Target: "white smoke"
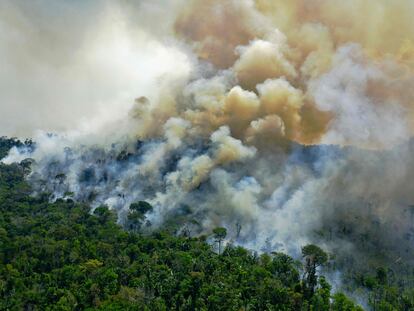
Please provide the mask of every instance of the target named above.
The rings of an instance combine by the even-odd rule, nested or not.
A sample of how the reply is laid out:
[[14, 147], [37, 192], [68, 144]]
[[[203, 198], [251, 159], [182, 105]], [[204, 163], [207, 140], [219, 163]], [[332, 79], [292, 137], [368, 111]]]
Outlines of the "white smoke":
[[[192, 65], [186, 53], [176, 44], [168, 43], [168, 37], [160, 38], [154, 36], [149, 30], [139, 26], [135, 19], [141, 20], [144, 16], [160, 17], [150, 4], [143, 5], [146, 12], [134, 11], [136, 16], [130, 16], [128, 8], [111, 1], [60, 2], [38, 1], [11, 1], [7, 0], [0, 3], [0, 57], [2, 61], [2, 70], [0, 70], [0, 129], [3, 135], [33, 136], [37, 129], [55, 132], [79, 130], [90, 132], [102, 131], [108, 124], [118, 119], [124, 119], [137, 95], [156, 98], [161, 79], [174, 80], [186, 79], [191, 70]], [[151, 31], [156, 32], [154, 26]]]
[[[32, 135], [37, 144], [34, 150], [13, 148], [3, 162], [18, 162], [28, 157], [34, 158], [30, 179], [36, 193], [49, 192], [52, 199], [69, 198], [90, 203], [94, 207], [104, 203], [117, 211], [122, 224], [131, 203], [145, 199], [155, 207], [148, 216], [153, 228], [174, 222], [181, 228], [197, 223], [192, 234], [209, 234], [215, 226], [226, 226], [230, 240], [258, 251], [283, 250], [295, 255], [305, 243], [315, 242], [344, 256], [356, 250], [362, 253], [389, 247], [394, 255], [411, 261], [414, 232], [409, 207], [414, 202], [412, 144], [414, 84], [410, 44], [404, 44], [398, 52], [390, 49], [385, 56], [375, 49], [383, 44], [353, 30], [346, 32], [333, 1], [314, 1], [315, 9], [303, 12], [304, 1], [276, 2], [278, 11], [269, 1], [196, 0], [190, 1], [119, 3], [104, 1], [80, 4], [55, 4], [4, 1], [0, 6], [0, 55], [6, 60], [0, 78], [0, 127], [3, 134]], [[372, 18], [369, 31], [387, 32]], [[390, 5], [381, 1], [385, 16], [392, 16]], [[295, 21], [302, 13], [304, 21]], [[367, 0], [367, 7], [377, 4]], [[363, 239], [368, 233], [372, 242]], [[84, 13], [77, 16], [80, 5]], [[53, 15], [60, 10], [59, 19]]]
[[395, 87], [389, 83], [393, 80], [378, 66], [366, 59], [360, 47], [355, 45], [351, 45], [340, 48], [334, 58], [333, 69], [318, 79], [311, 82], [311, 92], [317, 105], [322, 110], [334, 113], [334, 119], [331, 124], [321, 143], [332, 144], [355, 145], [367, 147], [371, 146], [385, 148], [404, 142], [410, 137], [408, 123], [407, 107], [400, 101], [392, 97], [387, 98], [381, 94], [372, 94], [375, 86], [391, 89]]

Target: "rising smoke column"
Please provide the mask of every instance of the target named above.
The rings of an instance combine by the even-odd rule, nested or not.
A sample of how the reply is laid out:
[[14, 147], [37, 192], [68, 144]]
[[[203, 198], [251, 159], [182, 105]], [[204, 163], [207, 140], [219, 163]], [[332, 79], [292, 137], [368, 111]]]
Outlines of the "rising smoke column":
[[[84, 18], [86, 35], [98, 41], [92, 50], [89, 39], [84, 42], [83, 56], [70, 61], [65, 53], [50, 52], [75, 75], [67, 75], [68, 81], [89, 71], [93, 78], [89, 86], [99, 99], [73, 96], [68, 91], [54, 97], [64, 103], [79, 102], [79, 113], [52, 116], [44, 110], [46, 129], [19, 108], [44, 109], [44, 94], [49, 94], [49, 87], [41, 83], [35, 88], [43, 97], [21, 102], [16, 107], [2, 106], [3, 110], [28, 117], [26, 124], [33, 130], [53, 130], [56, 134], [37, 133], [37, 148], [33, 152], [13, 149], [3, 161], [7, 163], [30, 157], [35, 160], [30, 177], [37, 193], [44, 191], [53, 193], [52, 199], [70, 196], [77, 200], [91, 202], [94, 207], [104, 203], [118, 212], [122, 223], [130, 204], [138, 200], [146, 200], [156, 208], [148, 216], [154, 229], [179, 216], [182, 228], [194, 223], [193, 234], [209, 233], [216, 226], [228, 227], [230, 239], [256, 250], [285, 250], [294, 255], [304, 243], [318, 242], [328, 249], [346, 253], [353, 250], [368, 251], [377, 248], [391, 249], [394, 257], [411, 258], [413, 229], [410, 206], [414, 201], [411, 183], [413, 173], [412, 150], [414, 82], [414, 27], [411, 18], [414, 8], [410, 0], [349, 0], [276, 1], [264, 0], [195, 0], [163, 4], [159, 2], [143, 2], [135, 6], [125, 1], [116, 6], [104, 1], [89, 7], [94, 12], [100, 12], [100, 23], [90, 26], [89, 16]], [[6, 31], [21, 20], [30, 21], [38, 30], [46, 26], [37, 24], [41, 13], [29, 13], [26, 3], [6, 1], [3, 7], [15, 14], [1, 23], [2, 34], [9, 42], [16, 37]], [[44, 76], [47, 82], [64, 71], [52, 61], [36, 58], [44, 53], [33, 42], [22, 57], [36, 68], [46, 66], [54, 74]], [[21, 79], [23, 75], [12, 49], [4, 45], [0, 51], [10, 59], [7, 69]], [[65, 79], [58, 84], [82, 95], [83, 91], [73, 87]], [[24, 94], [35, 85], [27, 80], [18, 93]], [[92, 121], [78, 122], [82, 113], [95, 115]], [[17, 34], [24, 38], [29, 36], [27, 28], [19, 28]], [[57, 44], [66, 53], [69, 39]], [[361, 237], [369, 234], [374, 242], [370, 244]], [[40, 4], [36, 8], [41, 12], [51, 12]], [[46, 36], [39, 34], [41, 42], [49, 42]], [[51, 27], [56, 35], [65, 30]], [[105, 35], [108, 29], [115, 32], [113, 37]], [[72, 3], [70, 10], [81, 9]]]

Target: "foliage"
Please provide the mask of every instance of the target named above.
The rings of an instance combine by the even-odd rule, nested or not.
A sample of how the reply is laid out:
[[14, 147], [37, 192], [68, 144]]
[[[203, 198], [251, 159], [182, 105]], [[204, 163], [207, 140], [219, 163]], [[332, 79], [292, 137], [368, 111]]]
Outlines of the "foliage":
[[[221, 255], [216, 254], [208, 244], [201, 239], [171, 236], [162, 232], [156, 232], [149, 236], [143, 236], [135, 232], [126, 232], [117, 225], [114, 213], [104, 206], [97, 207], [91, 215], [87, 206], [63, 199], [51, 204], [41, 197], [35, 198], [29, 196], [23, 178], [23, 170], [16, 166], [2, 166], [1, 167], [0, 229], [1, 240], [0, 291], [0, 310], [165, 310], [169, 309], [196, 310], [300, 310], [312, 304], [323, 305], [329, 309], [330, 288], [324, 282], [311, 300], [307, 301], [303, 294], [297, 269], [294, 260], [283, 254], [265, 255], [259, 256], [240, 247], [227, 247]], [[216, 233], [221, 240], [225, 236], [222, 231]]]
[[0, 137], [0, 160], [6, 156], [11, 148], [14, 147], [22, 147], [24, 146], [28, 148], [34, 148], [34, 143], [30, 140], [26, 140], [23, 142], [15, 138]]
[[133, 203], [130, 205], [129, 212], [127, 216], [126, 227], [131, 231], [138, 232], [141, 228], [144, 223], [146, 218], [145, 215], [148, 212], [152, 211], [152, 206], [148, 203], [144, 201], [140, 201], [136, 203]]
[[222, 227], [218, 227], [218, 228], [213, 229], [213, 235], [215, 240], [218, 244], [218, 249], [220, 255], [221, 253], [221, 246], [222, 242], [225, 238], [227, 235], [227, 231], [226, 229]]
[[[312, 297], [306, 297], [296, 262], [287, 255], [280, 253], [258, 255], [241, 247], [228, 246], [217, 254], [203, 237], [174, 236], [163, 231], [145, 235], [137, 229], [126, 231], [116, 223], [116, 214], [105, 206], [100, 206], [92, 212], [89, 206], [66, 199], [50, 203], [47, 194], [34, 197], [30, 195], [30, 188], [24, 179], [26, 171], [22, 165], [0, 165], [0, 310], [360, 310], [345, 296], [334, 296], [331, 302], [331, 288], [324, 278], [320, 277]], [[139, 202], [131, 207], [131, 213], [137, 213], [138, 227], [143, 223], [145, 213], [152, 209], [147, 203]], [[225, 228], [218, 228], [214, 233], [216, 240], [222, 242], [226, 235]]]
[[311, 244], [303, 247], [302, 250], [302, 254], [305, 259], [305, 264], [304, 269], [305, 271], [303, 279], [303, 284], [305, 297], [310, 299], [314, 295], [315, 289], [318, 283], [317, 278], [316, 271], [318, 267], [324, 264], [328, 261], [328, 256], [322, 249], [315, 245]]

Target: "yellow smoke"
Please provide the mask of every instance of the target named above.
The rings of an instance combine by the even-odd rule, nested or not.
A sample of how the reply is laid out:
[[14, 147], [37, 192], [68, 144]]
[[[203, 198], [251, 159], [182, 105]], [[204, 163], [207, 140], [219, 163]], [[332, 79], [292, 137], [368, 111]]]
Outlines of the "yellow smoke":
[[[396, 132], [388, 140], [377, 133], [385, 122], [399, 122], [401, 130], [407, 126], [409, 134], [414, 133], [413, 91], [414, 81], [414, 24], [411, 17], [414, 10], [414, 4], [409, 0], [288, 0], [191, 0], [183, 7], [175, 23], [175, 33], [189, 44], [200, 60], [210, 62], [217, 70], [216, 76], [191, 82], [183, 91], [185, 98], [166, 92], [157, 103], [141, 103], [146, 109], [138, 106], [136, 110], [145, 115], [139, 135], [146, 137], [161, 133], [154, 124], [177, 116], [190, 124], [185, 134], [208, 138], [216, 131], [224, 126], [229, 130], [228, 135], [246, 145], [250, 145], [260, 149], [290, 141], [306, 144], [314, 144], [323, 142], [355, 145], [368, 148], [383, 148], [390, 143], [397, 143], [405, 137], [405, 131]], [[236, 144], [230, 144], [215, 155], [219, 162], [231, 161], [238, 152]], [[360, 54], [352, 50], [345, 58], [339, 48], [350, 44], [359, 46]], [[323, 84], [324, 77], [329, 73], [339, 81], [328, 90]], [[342, 98], [340, 92], [356, 95], [340, 105], [332, 102]], [[359, 75], [351, 72], [357, 68], [365, 73], [366, 79], [360, 82], [351, 80]], [[360, 123], [367, 119], [367, 133], [356, 134], [351, 131], [364, 130]], [[352, 106], [353, 100], [361, 102], [354, 112]], [[393, 114], [387, 118], [378, 114]], [[338, 67], [336, 76], [331, 72]]]

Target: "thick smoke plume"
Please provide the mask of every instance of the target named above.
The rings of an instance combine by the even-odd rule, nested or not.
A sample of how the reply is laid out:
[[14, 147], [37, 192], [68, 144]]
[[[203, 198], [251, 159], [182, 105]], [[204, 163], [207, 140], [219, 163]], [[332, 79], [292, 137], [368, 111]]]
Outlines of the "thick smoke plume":
[[68, 197], [98, 205], [105, 204], [118, 211], [122, 223], [131, 203], [145, 199], [155, 207], [148, 216], [152, 229], [173, 221], [195, 234], [209, 233], [215, 226], [225, 226], [229, 231], [229, 239], [256, 250], [266, 251], [285, 250], [294, 255], [304, 243], [316, 242], [330, 250], [346, 254], [367, 252], [380, 249], [391, 250], [389, 260], [412, 259], [414, 184], [414, 145], [411, 141], [414, 131], [414, 43], [413, 2], [409, 0], [195, 0], [190, 1], [154, 1], [128, 2], [91, 1], [49, 5], [44, 2], [3, 1], [1, 5], [0, 51], [5, 69], [0, 75], [1, 99], [0, 116], [2, 131], [8, 134], [35, 134], [36, 150], [13, 149], [3, 161], [7, 163], [30, 157], [34, 159], [33, 172], [29, 177], [38, 193], [45, 191], [52, 193], [52, 199]]

